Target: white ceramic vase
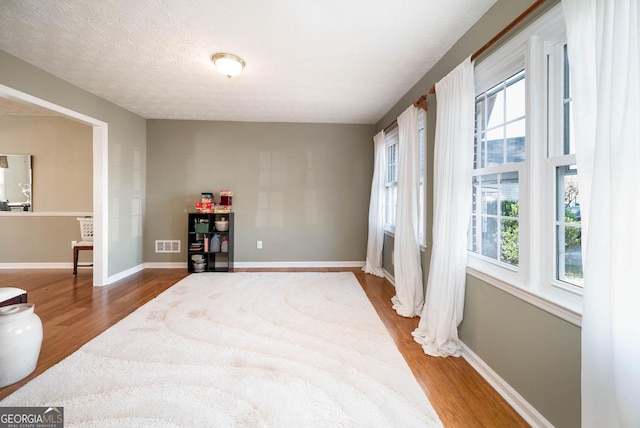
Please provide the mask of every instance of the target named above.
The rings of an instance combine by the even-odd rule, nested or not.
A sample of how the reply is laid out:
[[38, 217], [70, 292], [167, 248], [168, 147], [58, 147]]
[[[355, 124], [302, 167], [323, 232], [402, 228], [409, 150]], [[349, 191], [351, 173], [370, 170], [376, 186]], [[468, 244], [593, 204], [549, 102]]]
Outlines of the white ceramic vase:
[[43, 336], [42, 323], [39, 317], [34, 312], [35, 305], [31, 303], [21, 303], [2, 307], [0, 307], [0, 388], [13, 384], [25, 378], [35, 370], [40, 352]]

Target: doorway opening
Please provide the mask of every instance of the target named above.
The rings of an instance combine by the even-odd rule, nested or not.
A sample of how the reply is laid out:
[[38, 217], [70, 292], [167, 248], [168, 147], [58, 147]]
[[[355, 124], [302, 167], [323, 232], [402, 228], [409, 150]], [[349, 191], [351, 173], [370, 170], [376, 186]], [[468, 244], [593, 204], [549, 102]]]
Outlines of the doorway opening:
[[109, 285], [108, 270], [108, 172], [108, 124], [99, 120], [39, 98], [0, 84], [0, 97], [24, 103], [32, 104], [55, 112], [60, 115], [92, 127], [93, 140], [92, 144], [93, 158], [93, 206], [94, 228], [93, 277], [93, 286], [100, 286]]

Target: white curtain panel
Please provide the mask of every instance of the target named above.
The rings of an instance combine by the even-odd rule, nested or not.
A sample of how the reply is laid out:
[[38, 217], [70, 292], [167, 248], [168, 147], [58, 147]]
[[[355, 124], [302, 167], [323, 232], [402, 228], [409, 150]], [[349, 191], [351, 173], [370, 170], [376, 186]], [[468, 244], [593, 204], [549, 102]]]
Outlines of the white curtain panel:
[[472, 62], [469, 58], [436, 84], [437, 110], [434, 161], [434, 208], [433, 245], [427, 287], [426, 299], [418, 327], [413, 333], [414, 339], [421, 344], [425, 353], [434, 356], [460, 356], [461, 350], [457, 327], [462, 320], [464, 303], [467, 250], [467, 231], [470, 211], [475, 99], [474, 75]]
[[370, 198], [369, 217], [368, 242], [367, 246], [366, 261], [363, 270], [367, 273], [381, 277], [385, 276], [384, 275], [382, 264], [382, 255], [384, 235], [384, 202], [385, 180], [385, 138], [384, 129], [374, 136], [374, 167]]
[[638, 0], [562, 0], [567, 29], [569, 61], [571, 71], [578, 175], [582, 202], [582, 229], [584, 268], [584, 283], [582, 329], [582, 427], [640, 427], [640, 291], [637, 268], [640, 258], [640, 180], [637, 175], [640, 162], [640, 7]]
[[397, 118], [399, 135], [398, 150], [398, 180], [396, 218], [394, 245], [394, 275], [396, 295], [392, 298], [393, 308], [399, 315], [406, 317], [416, 317], [420, 312], [424, 302], [424, 294], [418, 233], [419, 197], [419, 157], [418, 108], [412, 105]]

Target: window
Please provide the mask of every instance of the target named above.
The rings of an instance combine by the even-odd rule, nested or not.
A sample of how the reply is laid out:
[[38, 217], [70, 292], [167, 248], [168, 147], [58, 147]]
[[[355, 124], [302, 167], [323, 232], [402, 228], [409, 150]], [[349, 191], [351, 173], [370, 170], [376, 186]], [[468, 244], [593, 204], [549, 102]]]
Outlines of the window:
[[397, 197], [398, 161], [398, 144], [399, 138], [398, 127], [394, 126], [388, 133], [385, 133], [386, 155], [386, 169], [385, 192], [385, 213], [384, 217], [385, 225], [385, 229], [394, 232], [395, 224]]
[[472, 182], [472, 204], [471, 223], [469, 228], [468, 249], [477, 254], [497, 262], [515, 266], [519, 266], [519, 176], [521, 172], [520, 164], [525, 161], [525, 106], [525, 74], [522, 70], [476, 97], [476, 126], [474, 142], [474, 168]]
[[[385, 133], [386, 156], [385, 203], [385, 230], [393, 233], [395, 230], [395, 223], [397, 199], [398, 161], [399, 147], [398, 149], [399, 133], [398, 127], [394, 126], [391, 130]], [[421, 108], [418, 113], [418, 121], [419, 153], [419, 211], [418, 216], [419, 222], [418, 229], [420, 245], [423, 247], [426, 246], [425, 226], [426, 220], [425, 191], [426, 193], [425, 166], [426, 124], [426, 112]]]
[[549, 236], [547, 246], [552, 248], [553, 260], [548, 259], [547, 263], [550, 267], [548, 277], [554, 286], [576, 293], [580, 293], [583, 285], [580, 196], [575, 155], [575, 142], [572, 137], [573, 131], [570, 84], [570, 77], [566, 43], [562, 39], [550, 46], [548, 56], [549, 82], [548, 86], [549, 116], [548, 162], [550, 166], [547, 170], [547, 181], [552, 183], [553, 188], [551, 192], [555, 197], [553, 219], [547, 223], [554, 223], [547, 228], [554, 231]]
[[476, 126], [474, 138], [474, 167], [472, 175], [472, 204], [468, 234], [469, 273], [580, 326], [582, 279], [581, 224], [580, 198], [575, 155], [567, 47], [561, 6], [557, 5], [491, 55], [476, 65]]

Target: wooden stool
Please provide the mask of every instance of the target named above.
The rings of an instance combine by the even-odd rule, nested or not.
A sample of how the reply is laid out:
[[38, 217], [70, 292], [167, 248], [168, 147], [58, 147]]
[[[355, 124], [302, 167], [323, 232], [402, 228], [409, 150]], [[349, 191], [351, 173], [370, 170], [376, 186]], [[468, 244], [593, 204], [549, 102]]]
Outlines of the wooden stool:
[[[89, 217], [77, 218], [80, 223], [81, 235], [82, 240], [74, 244], [73, 249], [73, 275], [76, 277], [77, 273], [79, 254], [79, 250], [93, 250], [93, 218]], [[94, 265], [92, 264], [82, 266], [89, 267]]]

